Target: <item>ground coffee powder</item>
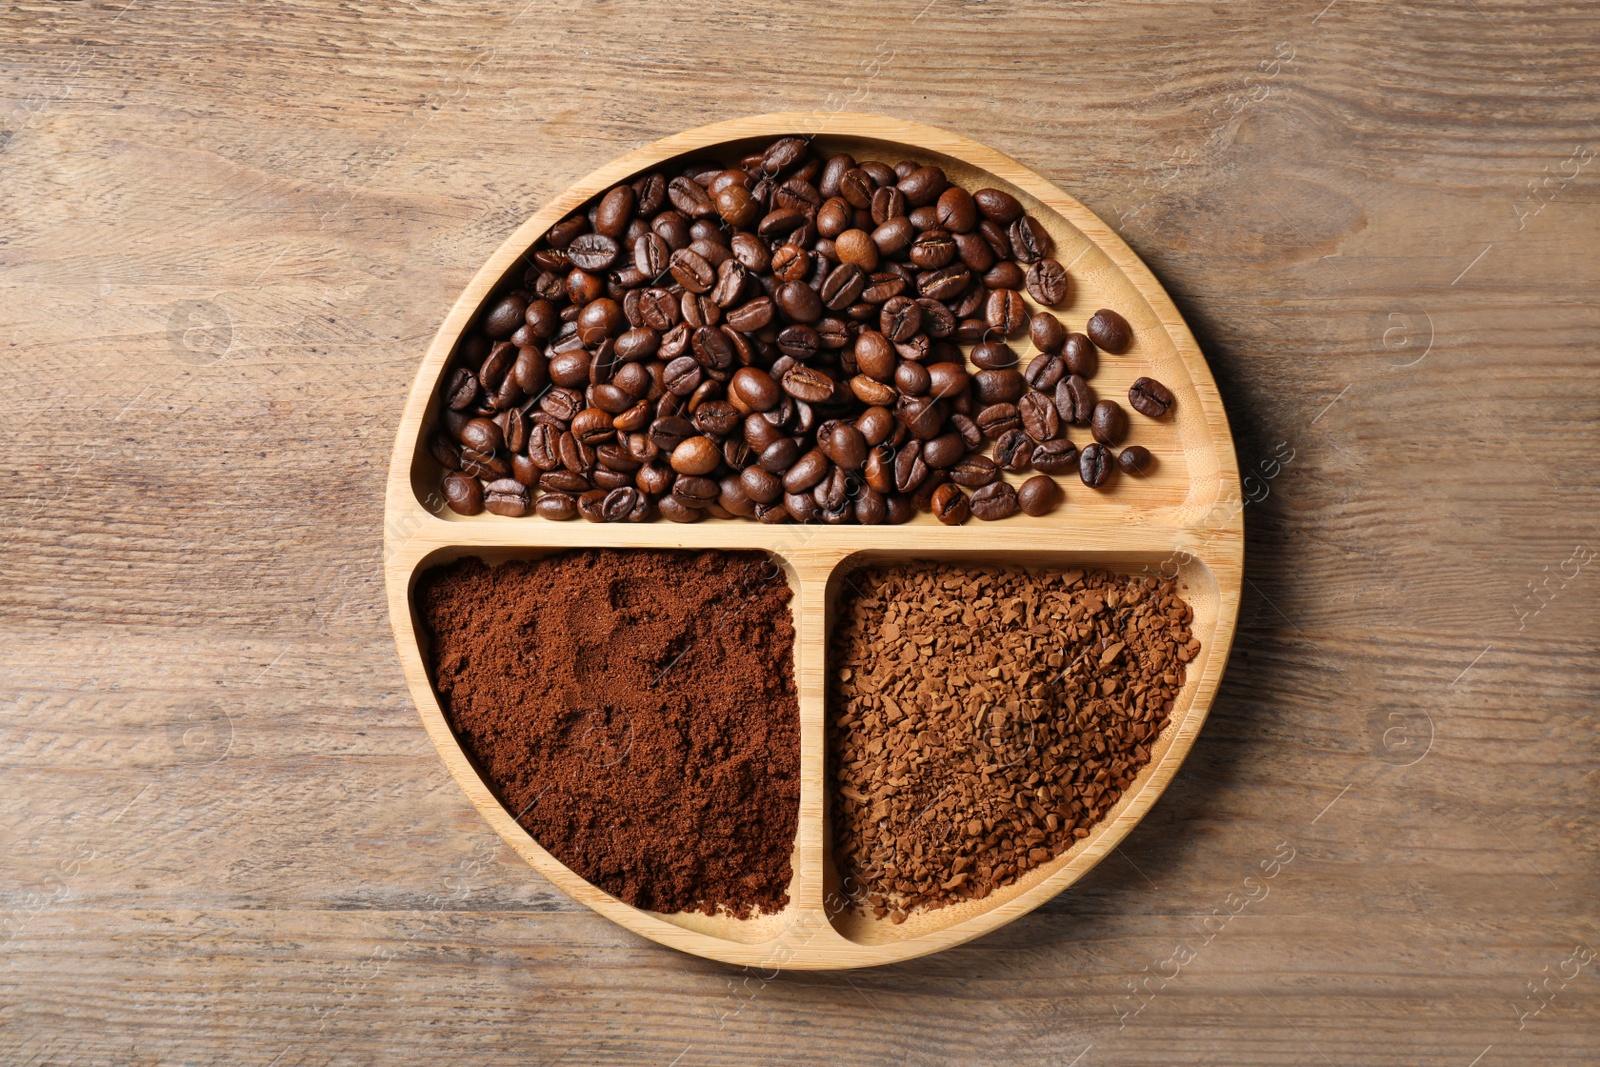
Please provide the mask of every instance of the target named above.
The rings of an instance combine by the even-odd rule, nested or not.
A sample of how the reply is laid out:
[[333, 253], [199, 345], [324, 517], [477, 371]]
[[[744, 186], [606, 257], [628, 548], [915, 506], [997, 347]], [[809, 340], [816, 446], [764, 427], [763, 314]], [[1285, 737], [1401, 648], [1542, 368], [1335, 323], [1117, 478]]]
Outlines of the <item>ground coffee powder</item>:
[[428, 571], [418, 584], [416, 607], [431, 640], [430, 667], [447, 719], [501, 800], [540, 844], [574, 872], [631, 905], [660, 912], [721, 910], [741, 917], [780, 909], [787, 903], [799, 797], [798, 701], [793, 673], [791, 591], [783, 573], [761, 552], [581, 550], [492, 566], [472, 557]]
[[1169, 578], [1143, 578], [1090, 570], [1036, 571], [986, 566], [917, 563], [864, 569], [849, 576], [833, 631], [830, 724], [834, 853], [846, 900], [898, 923], [912, 910], [982, 898], [1073, 846], [1113, 807], [1147, 762], [1199, 645], [1189, 629], [1194, 615]]

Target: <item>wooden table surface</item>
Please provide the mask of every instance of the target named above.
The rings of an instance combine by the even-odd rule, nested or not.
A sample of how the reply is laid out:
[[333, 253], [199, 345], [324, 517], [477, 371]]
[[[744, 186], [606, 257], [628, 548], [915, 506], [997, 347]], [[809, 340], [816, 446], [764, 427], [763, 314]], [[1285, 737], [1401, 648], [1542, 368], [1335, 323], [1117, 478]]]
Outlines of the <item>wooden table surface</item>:
[[[0, 8], [0, 334], [7, 352], [0, 625], [0, 1064], [39, 1064], [1078, 1064], [1540, 1065], [1594, 1063], [1600, 1043], [1600, 908], [1595, 713], [1600, 686], [1600, 496], [1596, 490], [1600, 12], [1579, 3], [1058, 4], [943, 0], [834, 5], [224, 3], [88, 0]], [[1172, 292], [1214, 365], [1247, 477], [1247, 582], [1236, 649], [1212, 717], [1177, 782], [1113, 857], [1041, 911], [971, 945], [884, 970], [774, 976], [688, 958], [628, 934], [560, 895], [492, 836], [439, 764], [405, 691], [386, 620], [381, 567], [383, 478], [403, 397], [428, 339], [471, 273], [521, 219], [580, 175], [641, 142], [722, 117], [814, 107], [910, 117], [982, 140], [1041, 172], [1116, 225]]]

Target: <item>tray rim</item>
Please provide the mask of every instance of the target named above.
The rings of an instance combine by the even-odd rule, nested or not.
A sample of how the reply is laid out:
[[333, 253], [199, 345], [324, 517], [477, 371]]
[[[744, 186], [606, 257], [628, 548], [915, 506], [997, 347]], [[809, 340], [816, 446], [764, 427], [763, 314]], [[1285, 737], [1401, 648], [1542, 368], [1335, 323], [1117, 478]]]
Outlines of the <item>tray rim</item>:
[[[1208, 365], [1171, 298], [1142, 261], [1112, 229], [1079, 202], [1018, 162], [978, 142], [931, 126], [884, 116], [813, 111], [775, 113], [709, 124], [645, 144], [597, 168], [553, 198], [516, 229], [476, 272], [441, 323], [411, 385], [392, 451], [385, 500], [384, 567], [391, 622], [403, 671], [425, 728], [447, 768], [479, 813], [531, 866], [571, 897], [626, 928], [670, 947], [723, 962], [777, 969], [838, 969], [894, 962], [944, 950], [990, 932], [1050, 900], [1107, 856], [1155, 804], [1186, 759], [1216, 697], [1235, 633], [1242, 584], [1243, 534], [1238, 469], [1230, 428]], [[1171, 741], [1163, 756], [1147, 765], [1109, 817], [1102, 820], [1058, 868], [1017, 896], [955, 925], [898, 940], [871, 944], [844, 938], [820, 909], [795, 903], [772, 919], [794, 914], [773, 938], [752, 942], [733, 941], [689, 929], [625, 904], [573, 873], [547, 852], [512, 818], [482, 780], [446, 721], [423, 664], [412, 615], [411, 588], [422, 561], [441, 548], [551, 548], [588, 546], [767, 548], [796, 566], [797, 555], [829, 568], [863, 548], [825, 544], [796, 550], [762, 544], [763, 532], [791, 529], [748, 523], [655, 524], [651, 529], [505, 520], [446, 520], [438, 517], [415, 496], [413, 474], [422, 426], [440, 375], [461, 334], [508, 269], [549, 226], [616, 181], [660, 161], [733, 141], [787, 133], [868, 139], [946, 155], [995, 175], [1051, 207], [1104, 253], [1154, 311], [1185, 365], [1201, 405], [1216, 466], [1214, 492], [1199, 510], [1183, 505], [1173, 511], [1210, 516], [1223, 499], [1232, 507], [1219, 523], [1207, 523], [1201, 539], [1199, 519], [1154, 524], [1122, 541], [1187, 555], [1202, 564], [1215, 579], [1219, 598], [1214, 632], [1203, 649], [1200, 676], [1180, 721], [1170, 724]], [[807, 838], [827, 835], [826, 825], [806, 827], [825, 818], [821, 806], [809, 813], [803, 796], [794, 875], [798, 885]], [[958, 551], [959, 532], [920, 526], [910, 528]], [[809, 753], [821, 770], [820, 788], [827, 788], [822, 753]], [[797, 648], [805, 640], [797, 618]], [[826, 660], [826, 633], [818, 646]]]

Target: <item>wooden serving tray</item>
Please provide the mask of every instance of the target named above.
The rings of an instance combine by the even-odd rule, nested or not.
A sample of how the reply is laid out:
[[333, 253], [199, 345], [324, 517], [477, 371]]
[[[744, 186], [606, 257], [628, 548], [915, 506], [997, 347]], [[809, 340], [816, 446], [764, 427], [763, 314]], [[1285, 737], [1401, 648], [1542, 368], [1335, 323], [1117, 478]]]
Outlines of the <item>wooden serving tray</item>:
[[[1215, 697], [1233, 637], [1241, 587], [1243, 544], [1239, 476], [1227, 420], [1206, 362], [1183, 320], [1149, 270], [1102, 220], [1039, 176], [991, 148], [939, 129], [885, 117], [814, 112], [774, 114], [719, 123], [665, 138], [604, 165], [553, 200], [518, 229], [481, 268], [454, 306], [425, 355], [400, 423], [387, 486], [384, 572], [400, 660], [426, 729], [454, 777], [486, 820], [529, 864], [571, 896], [626, 928], [674, 948], [734, 964], [801, 969], [847, 968], [905, 960], [963, 943], [1025, 914], [1070, 885], [1108, 854], [1155, 802], [1183, 762]], [[815, 134], [818, 151], [937, 165], [969, 191], [991, 185], [1011, 192], [1048, 228], [1072, 279], [1069, 301], [1054, 311], [1075, 331], [1101, 306], [1119, 311], [1133, 327], [1134, 344], [1123, 356], [1103, 355], [1092, 384], [1097, 394], [1123, 403], [1132, 380], [1150, 374], [1176, 394], [1174, 412], [1159, 422], [1131, 412], [1129, 442], [1149, 447], [1159, 462], [1151, 477], [1117, 475], [1107, 490], [1089, 490], [1074, 476], [1060, 478], [1066, 501], [1050, 515], [944, 527], [924, 512], [903, 526], [764, 525], [748, 519], [606, 524], [483, 515], [464, 519], [438, 506], [441, 472], [425, 443], [437, 417], [437, 385], [458, 340], [544, 230], [612, 184], [681, 156], [735, 157], [785, 134]], [[570, 547], [763, 549], [782, 562], [795, 593], [795, 668], [800, 704], [802, 786], [790, 905], [782, 912], [745, 921], [697, 914], [662, 915], [634, 909], [591, 885], [551, 857], [499, 803], [453, 735], [429, 681], [410, 593], [420, 572], [433, 565], [470, 554], [492, 559], [532, 556]], [[1174, 573], [1195, 613], [1191, 632], [1203, 643], [1151, 759], [1111, 812], [1071, 849], [983, 900], [913, 914], [898, 925], [828, 903], [839, 882], [831, 860], [825, 759], [828, 629], [843, 574], [865, 562], [891, 559], [940, 559]], [[1025, 336], [1012, 344], [1025, 361], [1034, 351]]]

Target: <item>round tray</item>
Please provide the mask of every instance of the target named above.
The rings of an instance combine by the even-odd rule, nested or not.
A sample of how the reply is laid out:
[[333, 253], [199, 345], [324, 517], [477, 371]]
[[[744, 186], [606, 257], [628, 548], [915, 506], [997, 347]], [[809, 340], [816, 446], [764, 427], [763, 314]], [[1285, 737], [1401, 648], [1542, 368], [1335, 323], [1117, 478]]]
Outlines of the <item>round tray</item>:
[[[1234, 633], [1242, 576], [1243, 539], [1238, 471], [1227, 420], [1205, 359], [1168, 296], [1142, 262], [1102, 220], [1039, 176], [991, 148], [939, 129], [886, 117], [819, 113], [774, 114], [719, 123], [667, 137], [604, 165], [544, 206], [497, 249], [456, 302], [424, 357], [399, 424], [386, 497], [385, 579], [400, 661], [424, 724], [447, 767], [483, 817], [528, 863], [569, 895], [626, 928], [673, 948], [734, 964], [803, 969], [849, 968], [904, 960], [948, 948], [1000, 927], [1050, 899], [1103, 859], [1153, 805], [1187, 755], [1216, 694]], [[1134, 379], [1148, 374], [1167, 384], [1178, 398], [1171, 417], [1155, 421], [1134, 414], [1132, 439], [1154, 451], [1159, 467], [1147, 478], [1118, 477], [1101, 492], [1062, 476], [1066, 502], [1049, 516], [943, 527], [925, 513], [903, 526], [765, 525], [745, 519], [602, 525], [430, 511], [442, 474], [425, 443], [437, 417], [438, 382], [463, 332], [547, 228], [617, 181], [682, 156], [736, 157], [786, 134], [814, 135], [820, 153], [938, 165], [969, 190], [991, 185], [1011, 192], [1047, 227], [1073, 280], [1069, 303], [1053, 310], [1076, 331], [1098, 307], [1114, 308], [1132, 324], [1135, 342], [1124, 355], [1104, 357], [1093, 384], [1099, 395], [1121, 399]], [[720, 915], [652, 913], [633, 908], [583, 880], [547, 853], [501, 805], [453, 734], [430, 683], [410, 594], [417, 578], [429, 566], [469, 554], [499, 560], [579, 547], [762, 549], [781, 560], [795, 593], [795, 673], [799, 691], [802, 781], [790, 903], [784, 911], [743, 921]], [[985, 899], [912, 914], [901, 924], [827, 906], [839, 880], [830, 856], [825, 717], [827, 637], [841, 576], [862, 563], [899, 558], [964, 560], [998, 563], [1174, 573], [1194, 613], [1192, 633], [1203, 643], [1150, 760], [1106, 817], [1072, 848]], [[1025, 361], [1034, 351], [1025, 338], [1013, 344]]]

